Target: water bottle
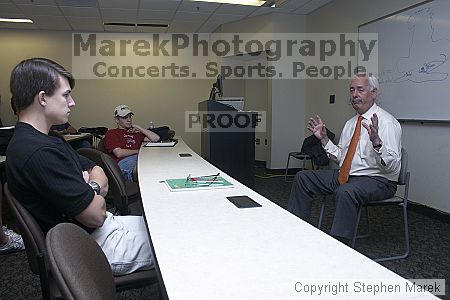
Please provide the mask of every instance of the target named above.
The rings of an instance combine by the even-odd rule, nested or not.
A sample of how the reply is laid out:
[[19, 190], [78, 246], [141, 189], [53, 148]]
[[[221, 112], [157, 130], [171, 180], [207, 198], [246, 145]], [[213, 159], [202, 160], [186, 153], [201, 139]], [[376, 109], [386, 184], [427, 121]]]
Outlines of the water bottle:
[[149, 124], [149, 128], [151, 131], [154, 127], [154, 125], [153, 121], [150, 121]]

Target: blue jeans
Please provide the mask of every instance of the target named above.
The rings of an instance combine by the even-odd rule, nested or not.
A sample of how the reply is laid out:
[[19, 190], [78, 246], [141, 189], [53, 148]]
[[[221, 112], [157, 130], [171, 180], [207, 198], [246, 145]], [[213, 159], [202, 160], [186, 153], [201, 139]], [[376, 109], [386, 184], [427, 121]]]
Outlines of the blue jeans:
[[125, 179], [126, 180], [131, 181], [133, 180], [132, 175], [132, 174], [137, 162], [138, 154], [135, 154], [124, 158], [118, 162], [118, 165]]

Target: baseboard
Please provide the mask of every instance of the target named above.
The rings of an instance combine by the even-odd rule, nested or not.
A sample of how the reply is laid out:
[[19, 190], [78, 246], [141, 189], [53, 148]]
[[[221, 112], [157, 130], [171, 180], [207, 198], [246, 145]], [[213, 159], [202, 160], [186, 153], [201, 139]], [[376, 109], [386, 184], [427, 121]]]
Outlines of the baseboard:
[[[268, 174], [279, 175], [284, 175], [286, 170], [284, 169], [267, 169], [265, 163], [266, 162], [256, 162], [255, 160], [255, 166], [257, 169], [257, 174], [258, 172], [263, 172]], [[288, 175], [294, 175], [298, 172], [302, 170], [301, 168], [290, 168], [288, 171]]]
[[450, 224], [450, 214], [446, 212], [442, 211], [417, 203], [409, 201], [408, 206], [410, 210], [421, 214], [428, 217], [438, 220], [445, 223]]

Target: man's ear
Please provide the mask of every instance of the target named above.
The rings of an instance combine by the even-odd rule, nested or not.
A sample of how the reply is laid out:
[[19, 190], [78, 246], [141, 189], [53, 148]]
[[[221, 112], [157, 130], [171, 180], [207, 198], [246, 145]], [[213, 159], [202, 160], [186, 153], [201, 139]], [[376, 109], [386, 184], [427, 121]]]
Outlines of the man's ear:
[[41, 106], [46, 106], [47, 104], [46, 98], [45, 97], [45, 93], [44, 91], [40, 91], [38, 94], [38, 101]]

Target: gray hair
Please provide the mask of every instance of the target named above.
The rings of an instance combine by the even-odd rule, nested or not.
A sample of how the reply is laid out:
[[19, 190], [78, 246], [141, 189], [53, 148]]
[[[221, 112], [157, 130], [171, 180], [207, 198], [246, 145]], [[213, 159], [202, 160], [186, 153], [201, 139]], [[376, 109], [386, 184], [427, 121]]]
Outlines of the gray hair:
[[370, 91], [373, 91], [375, 88], [378, 92], [379, 88], [379, 83], [377, 77], [370, 73], [369, 74], [365, 73], [359, 73], [354, 75], [353, 79], [364, 77], [368, 78], [369, 87]]

